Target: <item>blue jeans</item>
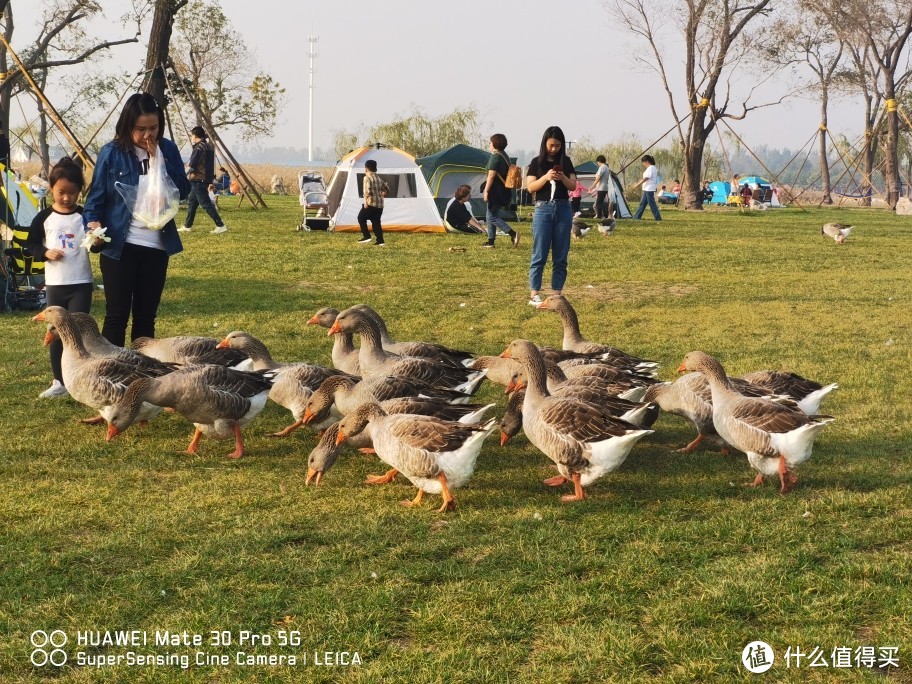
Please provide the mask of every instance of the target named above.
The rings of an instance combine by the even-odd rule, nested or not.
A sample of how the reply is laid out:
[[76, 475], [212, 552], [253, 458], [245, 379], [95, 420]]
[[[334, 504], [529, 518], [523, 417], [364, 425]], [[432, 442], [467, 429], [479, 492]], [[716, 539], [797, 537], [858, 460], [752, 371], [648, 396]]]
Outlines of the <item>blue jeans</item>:
[[551, 286], [554, 291], [561, 291], [567, 278], [567, 267], [571, 238], [572, 217], [569, 200], [536, 201], [532, 222], [532, 233], [533, 243], [529, 274], [530, 290], [537, 292], [541, 290], [543, 270], [548, 258], [549, 251], [552, 255], [552, 269]]
[[183, 225], [189, 228], [193, 226], [197, 209], [198, 206], [203, 209], [214, 222], [217, 227], [224, 226], [223, 222], [209, 197], [207, 183], [190, 181], [191, 190], [188, 199], [188, 212]]
[[496, 237], [496, 231], [498, 228], [503, 231], [509, 233], [512, 229], [507, 222], [500, 218], [499, 213], [501, 206], [489, 200], [486, 210], [486, 224], [488, 240], [493, 243]]
[[643, 191], [642, 199], [635, 213], [633, 218], [638, 220], [641, 219], [647, 205], [650, 207], [653, 217], [657, 221], [661, 221], [661, 215], [655, 199], [655, 191]]

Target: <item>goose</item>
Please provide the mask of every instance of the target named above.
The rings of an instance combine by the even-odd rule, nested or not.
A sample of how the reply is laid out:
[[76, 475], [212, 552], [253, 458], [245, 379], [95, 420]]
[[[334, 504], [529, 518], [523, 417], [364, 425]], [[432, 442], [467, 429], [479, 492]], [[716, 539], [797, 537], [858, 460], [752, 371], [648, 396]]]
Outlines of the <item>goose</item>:
[[441, 362], [462, 365], [472, 360], [473, 356], [469, 352], [453, 349], [437, 343], [421, 342], [395, 342], [390, 335], [385, 321], [377, 311], [365, 304], [358, 304], [350, 308], [363, 311], [376, 323], [380, 333], [382, 346], [387, 351], [404, 356], [430, 358]]
[[[64, 385], [75, 400], [99, 412], [99, 416], [80, 421], [86, 423], [110, 422], [112, 408], [127, 390], [128, 384], [138, 379], [163, 375], [172, 372], [169, 366], [144, 367], [117, 359], [93, 356], [86, 347], [80, 330], [70, 312], [60, 306], [51, 306], [33, 317], [33, 321], [46, 323], [53, 326], [64, 347], [61, 364]], [[161, 413], [161, 408], [150, 404], [137, 405], [137, 420], [144, 422]]]
[[[430, 399], [411, 397], [401, 397], [377, 403], [388, 414], [404, 414], [430, 416], [449, 421], [454, 421], [467, 425], [479, 425], [485, 413], [495, 404], [478, 407], [457, 406]], [[334, 464], [341, 450], [341, 444], [336, 443], [339, 422], [328, 427], [308, 459], [308, 472], [305, 486], [316, 476], [318, 482]], [[376, 453], [368, 430], [362, 432], [348, 438], [345, 443], [365, 453]], [[395, 468], [379, 476], [370, 476], [365, 480], [365, 484], [383, 484], [391, 482], [399, 472]]]
[[132, 341], [131, 348], [136, 351], [165, 363], [173, 363], [189, 365], [198, 364], [212, 364], [232, 367], [241, 364], [249, 365], [248, 357], [241, 352], [236, 350], [216, 348], [220, 340], [214, 338], [191, 336], [176, 336], [163, 338], [140, 337]]
[[516, 389], [509, 394], [507, 406], [499, 424], [501, 432], [500, 439], [500, 445], [503, 446], [522, 429], [522, 423], [523, 417], [522, 410], [522, 406], [525, 396], [525, 389]]
[[[594, 404], [609, 412], [613, 416], [639, 427], [650, 428], [658, 416], [658, 406], [650, 402], [638, 402], [625, 399], [605, 390], [603, 385], [596, 383], [589, 384], [577, 381], [568, 381], [563, 383], [556, 384], [553, 389], [549, 389], [550, 395], [558, 397], [570, 397], [585, 402]], [[506, 389], [506, 393], [510, 394], [525, 389], [525, 372], [521, 369], [514, 377], [511, 383]]]
[[521, 367], [515, 360], [511, 359], [502, 358], [498, 356], [478, 356], [467, 366], [468, 368], [481, 371], [486, 371], [486, 379], [494, 383], [505, 387], [510, 383], [513, 376]]
[[636, 377], [606, 373], [610, 377], [601, 377], [597, 374], [585, 372], [585, 369], [570, 369], [566, 372], [556, 364], [545, 362], [546, 381], [549, 392], [554, 392], [564, 385], [590, 387], [615, 396], [632, 401], [638, 402], [642, 400], [649, 386], [658, 382], [650, 378]]
[[735, 391], [720, 362], [704, 352], [694, 351], [686, 355], [678, 370], [700, 372], [707, 377], [711, 389], [713, 409], [713, 423], [718, 435], [734, 447], [747, 453], [749, 464], [759, 472], [751, 486], [760, 486], [765, 476], [779, 475], [782, 495], [791, 490], [798, 481], [793, 469], [810, 458], [815, 437], [834, 417], [815, 415], [809, 416], [795, 405], [779, 403], [763, 397], [746, 397]]
[[821, 234], [834, 239], [837, 244], [843, 244], [854, 226], [833, 222], [822, 225]]
[[[691, 421], [698, 433], [695, 439], [676, 451], [686, 454], [692, 453], [706, 439], [720, 446], [723, 455], [728, 455], [730, 446], [718, 435], [713, 424], [713, 410], [711, 390], [707, 377], [700, 373], [693, 372], [682, 375], [673, 382], [658, 383], [647, 388], [643, 401], [656, 403], [663, 411], [686, 418]], [[733, 387], [737, 392], [746, 396], [774, 398], [766, 389], [742, 380], [730, 378]]]
[[378, 402], [401, 397], [423, 396], [449, 403], [463, 403], [469, 396], [453, 390], [443, 390], [431, 387], [425, 383], [401, 376], [374, 376], [360, 380], [346, 376], [335, 376], [326, 379], [311, 395], [305, 405], [304, 418], [305, 424], [326, 419], [330, 414], [330, 410], [334, 407], [339, 416], [350, 413], [363, 403]]
[[382, 348], [379, 330], [374, 320], [365, 312], [355, 309], [347, 309], [339, 314], [329, 331], [330, 335], [345, 332], [358, 333], [361, 337], [361, 344], [359, 350], [359, 362], [363, 376], [381, 375], [401, 375], [421, 380], [435, 386], [452, 388], [472, 395], [486, 375], [484, 371], [474, 371], [462, 366], [442, 364], [431, 359], [401, 356], [386, 351]]
[[619, 467], [637, 442], [654, 431], [639, 428], [616, 418], [597, 406], [568, 397], [554, 397], [548, 390], [544, 360], [535, 345], [527, 340], [514, 340], [502, 354], [506, 357], [515, 359], [521, 363], [528, 382], [522, 407], [523, 416], [522, 427], [529, 441], [557, 464], [559, 475], [544, 481], [547, 486], [560, 486], [569, 481], [573, 482], [575, 493], [561, 497], [563, 502], [578, 501], [585, 498], [583, 487]]
[[377, 455], [394, 470], [401, 473], [419, 489], [415, 498], [401, 502], [405, 506], [418, 506], [426, 493], [441, 494], [443, 501], [439, 512], [454, 510], [457, 504], [450, 490], [463, 486], [472, 475], [483, 441], [495, 428], [497, 420], [491, 419], [482, 425], [469, 425], [428, 416], [387, 414], [377, 403], [367, 403], [339, 421], [337, 443], [341, 444], [349, 437], [368, 429]]
[[833, 383], [825, 386], [794, 373], [772, 370], [760, 370], [742, 376], [742, 380], [766, 389], [771, 394], [788, 396], [794, 399], [802, 410], [809, 415], [816, 414], [823, 399], [834, 390], [838, 388], [838, 384]]
[[195, 425], [195, 433], [185, 453], [196, 454], [202, 435], [218, 439], [235, 438], [235, 449], [227, 458], [238, 459], [246, 453], [241, 431], [265, 406], [272, 384], [273, 371], [248, 372], [215, 365], [196, 365], [186, 367], [157, 378], [142, 378], [131, 383], [112, 411], [106, 439], [110, 440], [126, 430], [136, 419], [138, 408], [144, 401], [173, 409]]
[[[354, 376], [361, 376], [358, 350], [354, 345], [352, 332], [341, 332], [333, 337], [333, 346], [331, 354], [332, 362], [335, 368]], [[307, 321], [307, 325], [316, 325], [328, 329], [332, 327], [339, 312], [333, 308], [321, 308]]]
[[[341, 371], [307, 363], [278, 363], [273, 360], [265, 344], [259, 339], [244, 331], [232, 331], [216, 347], [220, 349], [227, 348], [237, 350], [247, 355], [252, 360], [254, 371], [267, 370], [275, 371], [274, 381], [268, 396], [271, 400], [289, 410], [294, 418], [294, 422], [282, 430], [271, 435], [280, 439], [289, 435], [305, 424], [304, 413], [307, 402], [313, 392], [326, 378], [339, 375]], [[339, 418], [341, 414], [336, 414], [325, 421], [313, 424], [314, 429], [324, 429]]]
[[553, 311], [559, 315], [563, 325], [563, 348], [579, 352], [600, 353], [612, 358], [624, 358], [633, 362], [656, 365], [656, 362], [638, 358], [615, 348], [605, 345], [586, 341], [581, 334], [577, 315], [574, 309], [564, 295], [550, 295], [537, 307], [540, 309]]

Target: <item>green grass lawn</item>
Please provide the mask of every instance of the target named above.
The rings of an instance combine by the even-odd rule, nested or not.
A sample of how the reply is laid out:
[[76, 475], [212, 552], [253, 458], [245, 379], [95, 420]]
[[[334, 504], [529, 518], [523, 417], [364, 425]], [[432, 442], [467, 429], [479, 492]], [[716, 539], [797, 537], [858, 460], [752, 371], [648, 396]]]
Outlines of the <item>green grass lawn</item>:
[[[779, 367], [841, 386], [822, 407], [838, 419], [823, 432], [794, 492], [781, 497], [774, 482], [756, 490], [741, 486], [754, 476], [745, 459], [703, 450], [687, 457], [674, 452], [694, 436], [685, 420], [664, 414], [619, 470], [589, 487], [587, 501], [567, 505], [540, 481], [553, 473], [546, 458], [519, 435], [504, 449], [491, 437], [454, 514], [436, 514], [437, 496], [416, 510], [396, 505], [415, 490], [403, 483], [367, 488], [364, 476], [381, 470], [376, 458], [346, 453], [318, 488], [304, 486], [304, 467], [316, 438], [304, 430], [281, 442], [266, 437], [291, 421], [286, 411], [270, 404], [247, 431], [249, 455], [236, 463], [225, 458], [232, 445], [204, 439], [198, 456], [184, 455], [193, 427], [178, 415], [166, 415], [105, 444], [102, 429], [76, 423], [90, 412], [70, 400], [37, 401], [50, 378], [42, 326], [23, 313], [2, 315], [0, 355], [0, 681], [7, 682], [719, 682], [754, 681], [741, 664], [741, 650], [752, 640], [768, 641], [777, 654], [769, 682], [885, 681], [882, 668], [784, 667], [785, 648], [831, 652], [836, 647], [899, 647], [900, 670], [890, 669], [888, 681], [912, 682], [912, 504], [910, 474], [912, 222], [881, 211], [839, 210], [691, 213], [664, 209], [664, 223], [621, 221], [616, 237], [574, 241], [566, 294], [579, 311], [584, 336], [661, 362], [661, 377], [669, 379], [686, 352], [699, 348], [718, 356], [730, 374]], [[516, 251], [501, 237], [495, 250], [482, 250], [480, 237], [389, 234], [385, 250], [357, 245], [355, 234], [300, 233], [297, 199], [267, 197], [268, 211], [222, 207], [231, 232], [213, 237], [205, 215], [184, 239], [185, 251], [172, 260], [157, 333], [220, 335], [243, 328], [264, 340], [277, 359], [329, 362], [330, 339], [304, 322], [318, 307], [368, 303], [384, 314], [398, 339], [433, 339], [480, 354], [499, 354], [514, 337], [560, 345], [558, 318], [526, 306], [530, 236], [526, 222]], [[68, 654], [122, 655], [123, 647], [75, 647], [76, 630], [185, 631], [204, 635], [204, 646], [136, 649], [184, 654], [306, 654], [307, 663], [289, 666], [32, 667], [30, 634], [58, 629], [68, 633]], [[361, 666], [313, 665], [313, 651], [358, 651]], [[818, 233], [829, 219], [858, 225], [842, 247]], [[241, 629], [273, 637], [272, 646], [237, 645]], [[207, 643], [213, 630], [230, 630], [233, 644], [225, 649]], [[279, 629], [299, 633], [301, 646], [277, 646]], [[500, 389], [485, 385], [480, 398], [506, 404]], [[93, 313], [101, 319], [105, 303], [99, 291]]]

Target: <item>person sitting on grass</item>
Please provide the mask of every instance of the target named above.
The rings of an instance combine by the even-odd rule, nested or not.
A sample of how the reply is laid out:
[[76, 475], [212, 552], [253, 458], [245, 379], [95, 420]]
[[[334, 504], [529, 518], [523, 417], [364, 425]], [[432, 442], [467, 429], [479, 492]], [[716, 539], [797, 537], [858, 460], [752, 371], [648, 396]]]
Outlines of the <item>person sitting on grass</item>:
[[447, 205], [444, 214], [444, 219], [448, 227], [458, 231], [473, 234], [485, 233], [485, 230], [479, 222], [474, 218], [469, 210], [466, 206], [471, 198], [471, 186], [464, 184], [458, 187], [453, 197]]

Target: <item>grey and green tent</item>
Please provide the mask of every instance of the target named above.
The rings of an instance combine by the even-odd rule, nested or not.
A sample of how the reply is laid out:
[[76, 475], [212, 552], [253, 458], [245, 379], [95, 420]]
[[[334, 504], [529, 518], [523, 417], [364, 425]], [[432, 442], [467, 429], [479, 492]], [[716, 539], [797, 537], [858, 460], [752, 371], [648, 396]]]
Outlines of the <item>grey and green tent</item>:
[[[616, 174], [612, 170], [611, 174], [612, 188], [606, 200], [615, 202], [616, 206], [617, 218], [631, 218], [632, 215], [624, 197], [622, 186]], [[575, 171], [579, 182], [586, 187], [590, 188], [594, 182], [595, 176], [598, 170], [598, 164], [592, 160], [575, 166]], [[588, 197], [584, 196], [581, 206], [585, 208], [591, 208], [594, 203], [594, 197]]]

